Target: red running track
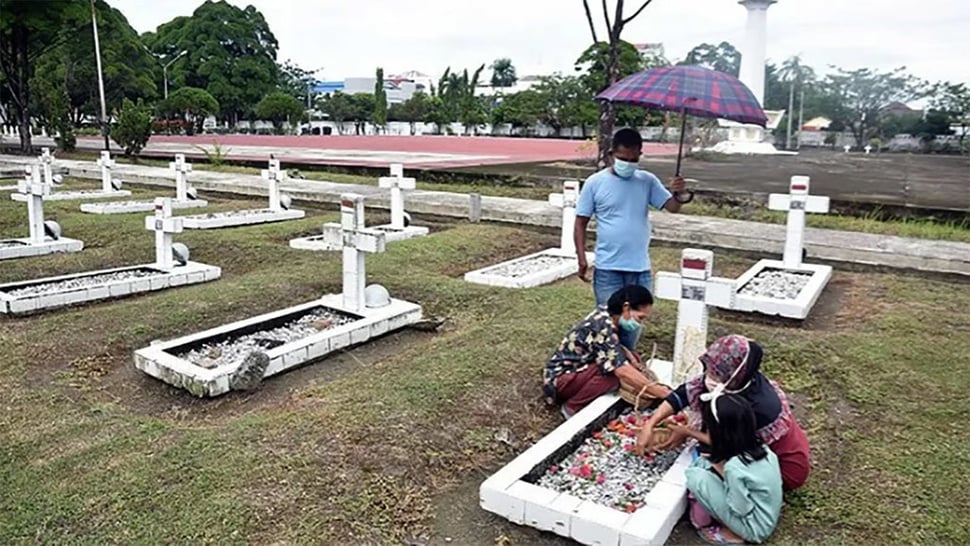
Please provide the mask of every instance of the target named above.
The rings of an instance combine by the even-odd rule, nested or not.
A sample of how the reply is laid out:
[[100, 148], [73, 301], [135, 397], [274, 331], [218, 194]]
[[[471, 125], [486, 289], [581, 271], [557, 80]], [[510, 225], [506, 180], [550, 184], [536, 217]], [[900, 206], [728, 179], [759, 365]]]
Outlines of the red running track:
[[[591, 141], [529, 138], [436, 136], [410, 136], [300, 135], [222, 135], [178, 136], [156, 135], [151, 138], [150, 144], [185, 144], [187, 155], [201, 155], [194, 145], [211, 145], [214, 141], [229, 147], [235, 146], [281, 148], [287, 149], [286, 162], [300, 162], [297, 150], [303, 149], [381, 152], [430, 153], [477, 156], [494, 156], [484, 159], [471, 157], [464, 159], [457, 157], [451, 160], [408, 164], [433, 168], [545, 162], [560, 160], [594, 159], [595, 155], [595, 143]], [[345, 158], [323, 159], [311, 156], [304, 159], [306, 163], [325, 163], [347, 165], [385, 165], [366, 157], [354, 157], [350, 154]], [[645, 155], [662, 155], [675, 153], [677, 147], [667, 144], [645, 143], [644, 150]], [[273, 151], [269, 149], [263, 157], [255, 157], [250, 153], [236, 155], [230, 151], [229, 157], [262, 160]], [[157, 155], [162, 151], [147, 149], [147, 155]]]

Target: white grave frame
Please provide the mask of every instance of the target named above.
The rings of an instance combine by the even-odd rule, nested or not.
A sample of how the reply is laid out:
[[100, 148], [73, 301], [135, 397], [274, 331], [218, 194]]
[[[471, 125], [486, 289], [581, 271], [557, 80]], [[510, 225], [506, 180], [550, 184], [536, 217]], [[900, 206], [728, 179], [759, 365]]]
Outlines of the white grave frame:
[[0, 239], [0, 260], [31, 257], [58, 253], [77, 252], [83, 249], [83, 242], [79, 240], [61, 237], [59, 224], [53, 223], [51, 233], [47, 233], [48, 222], [45, 222], [43, 206], [44, 196], [50, 193], [50, 184], [40, 180], [40, 173], [38, 165], [27, 166], [25, 179], [19, 182], [17, 188], [20, 194], [24, 195], [28, 210], [28, 238]]
[[[111, 170], [115, 164], [108, 151], [102, 151], [97, 163], [102, 172], [102, 188], [98, 190], [84, 190], [52, 192], [49, 187], [43, 199], [47, 201], [85, 200], [102, 199], [111, 199], [130, 196], [131, 191], [121, 189], [121, 181], [111, 177]], [[19, 193], [11, 194], [11, 200], [23, 202], [27, 200], [26, 195]]]
[[[806, 213], [828, 213], [831, 203], [827, 196], [810, 195], [810, 176], [793, 176], [790, 180], [790, 194], [769, 194], [769, 208], [773, 210], [784, 210], [788, 212], [786, 227], [786, 238], [782, 260], [763, 259], [759, 261], [737, 279], [737, 296], [732, 310], [770, 315], [802, 320], [808, 316], [831, 277], [833, 269], [828, 265], [803, 264], [803, 245]], [[809, 275], [809, 280], [795, 299], [783, 299], [760, 295], [741, 294], [742, 289], [764, 272], [773, 270], [785, 271]]]
[[510, 521], [569, 538], [581, 544], [604, 546], [623, 546], [664, 544], [687, 507], [686, 470], [690, 465], [692, 445], [683, 449], [680, 455], [647, 496], [645, 505], [631, 514], [536, 485], [530, 476], [557, 462], [555, 458], [565, 447], [580, 441], [600, 428], [629, 404], [613, 393], [599, 397], [484, 481], [479, 490], [481, 507]]
[[[464, 280], [472, 283], [511, 288], [528, 288], [547, 284], [577, 274], [578, 270], [577, 254], [573, 237], [576, 215], [576, 209], [580, 188], [579, 182], [575, 180], [565, 180], [562, 193], [549, 195], [548, 204], [562, 209], [560, 246], [517, 258], [469, 272], [464, 275]], [[517, 276], [503, 274], [503, 270], [513, 269], [530, 261], [544, 259], [559, 262], [552, 267]], [[595, 261], [595, 253], [586, 252], [588, 266], [593, 266]]]
[[341, 199], [341, 224], [331, 224], [325, 232], [329, 237], [339, 238], [343, 245], [343, 293], [327, 294], [317, 300], [250, 318], [171, 340], [154, 342], [150, 346], [134, 351], [135, 366], [149, 375], [201, 397], [215, 397], [231, 391], [230, 382], [238, 370], [238, 365], [230, 363], [210, 368], [205, 368], [177, 356], [186, 350], [203, 345], [207, 342], [246, 334], [284, 324], [321, 308], [356, 317], [350, 323], [327, 329], [265, 351], [270, 362], [262, 377], [266, 378], [305, 364], [347, 347], [353, 346], [420, 321], [423, 309], [418, 304], [391, 298], [388, 304], [381, 307], [367, 307], [364, 301], [366, 274], [363, 254], [384, 252], [385, 233], [364, 228], [364, 197], [356, 194], [342, 194]]
[[304, 210], [290, 209], [291, 198], [281, 193], [281, 184], [287, 180], [286, 171], [280, 168], [280, 163], [278, 159], [269, 159], [269, 168], [261, 171], [262, 178], [267, 180], [269, 207], [262, 209], [252, 209], [183, 216], [185, 229], [213, 229], [278, 222], [304, 218], [307, 214]]
[[[86, 272], [4, 284], [0, 285], [0, 313], [13, 315], [32, 314], [74, 304], [112, 299], [140, 293], [217, 280], [221, 275], [221, 268], [190, 261], [181, 266], [172, 262], [172, 235], [182, 231], [181, 218], [171, 217], [170, 198], [157, 198], [155, 215], [146, 218], [146, 229], [156, 232], [156, 257], [153, 263]], [[144, 276], [110, 280], [86, 285], [62, 285], [45, 292], [21, 294], [10, 293], [16, 291], [46, 284], [69, 283], [87, 278], [136, 271], [146, 274]]]
[[[208, 202], [197, 198], [195, 190], [188, 185], [188, 173], [193, 171], [192, 165], [186, 161], [184, 154], [176, 154], [174, 161], [169, 163], [169, 170], [175, 173], [176, 197], [171, 203], [173, 209], [201, 208], [208, 206]], [[85, 203], [80, 205], [80, 210], [85, 213], [98, 214], [121, 214], [152, 211], [155, 206], [154, 200], [144, 200], [140, 201], [123, 201], [92, 203]]]

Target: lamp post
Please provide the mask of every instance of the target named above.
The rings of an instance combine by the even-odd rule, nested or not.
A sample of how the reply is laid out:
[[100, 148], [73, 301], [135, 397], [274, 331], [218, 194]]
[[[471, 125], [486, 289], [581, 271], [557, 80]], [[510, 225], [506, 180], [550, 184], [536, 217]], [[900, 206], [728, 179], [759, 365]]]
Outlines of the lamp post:
[[163, 70], [164, 92], [164, 98], [167, 99], [168, 97], [167, 71], [167, 68], [177, 60], [188, 52], [187, 50], [183, 50], [167, 63], [163, 64]]
[[109, 126], [107, 121], [105, 95], [104, 88], [102, 66], [100, 52], [98, 30], [94, 0], [90, 0], [91, 11], [93, 32], [98, 79], [100, 99], [102, 133], [104, 137], [104, 149], [110, 152], [109, 139]]

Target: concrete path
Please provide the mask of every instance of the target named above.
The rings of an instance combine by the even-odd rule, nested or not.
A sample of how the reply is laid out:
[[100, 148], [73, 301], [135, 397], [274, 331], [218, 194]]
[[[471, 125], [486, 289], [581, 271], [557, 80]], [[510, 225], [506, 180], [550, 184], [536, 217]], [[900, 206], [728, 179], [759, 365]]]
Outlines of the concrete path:
[[[805, 245], [809, 259], [859, 264], [970, 276], [970, 244], [812, 228], [806, 228]], [[655, 240], [678, 244], [739, 250], [781, 256], [785, 238], [785, 226], [712, 217], [654, 212], [651, 216]], [[481, 220], [540, 226], [557, 227], [561, 225], [561, 210], [541, 201], [513, 198], [482, 196]], [[290, 179], [282, 187], [293, 199], [337, 204], [341, 193], [352, 192], [365, 195], [368, 207], [389, 209], [389, 192], [373, 186]], [[406, 194], [406, 209], [413, 213], [465, 218], [469, 217], [471, 200], [467, 194], [436, 191], [414, 190]], [[197, 190], [267, 196], [267, 182], [256, 176], [197, 170], [190, 175], [191, 183]], [[174, 177], [166, 168], [118, 164], [112, 171], [127, 183], [174, 187]], [[71, 176], [100, 179], [100, 170], [93, 162], [58, 160], [58, 166], [65, 167]], [[30, 163], [31, 159], [14, 156], [0, 156], [0, 166]]]

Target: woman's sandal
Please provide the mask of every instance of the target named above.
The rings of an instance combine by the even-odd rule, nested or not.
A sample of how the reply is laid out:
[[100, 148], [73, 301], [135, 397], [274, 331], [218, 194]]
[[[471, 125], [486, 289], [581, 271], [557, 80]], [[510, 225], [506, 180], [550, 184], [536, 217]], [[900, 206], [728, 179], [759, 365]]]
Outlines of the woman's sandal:
[[703, 541], [709, 544], [717, 545], [732, 544], [747, 544], [743, 541], [739, 542], [730, 541], [721, 534], [721, 527], [718, 525], [713, 525], [696, 531], [698, 535]]

